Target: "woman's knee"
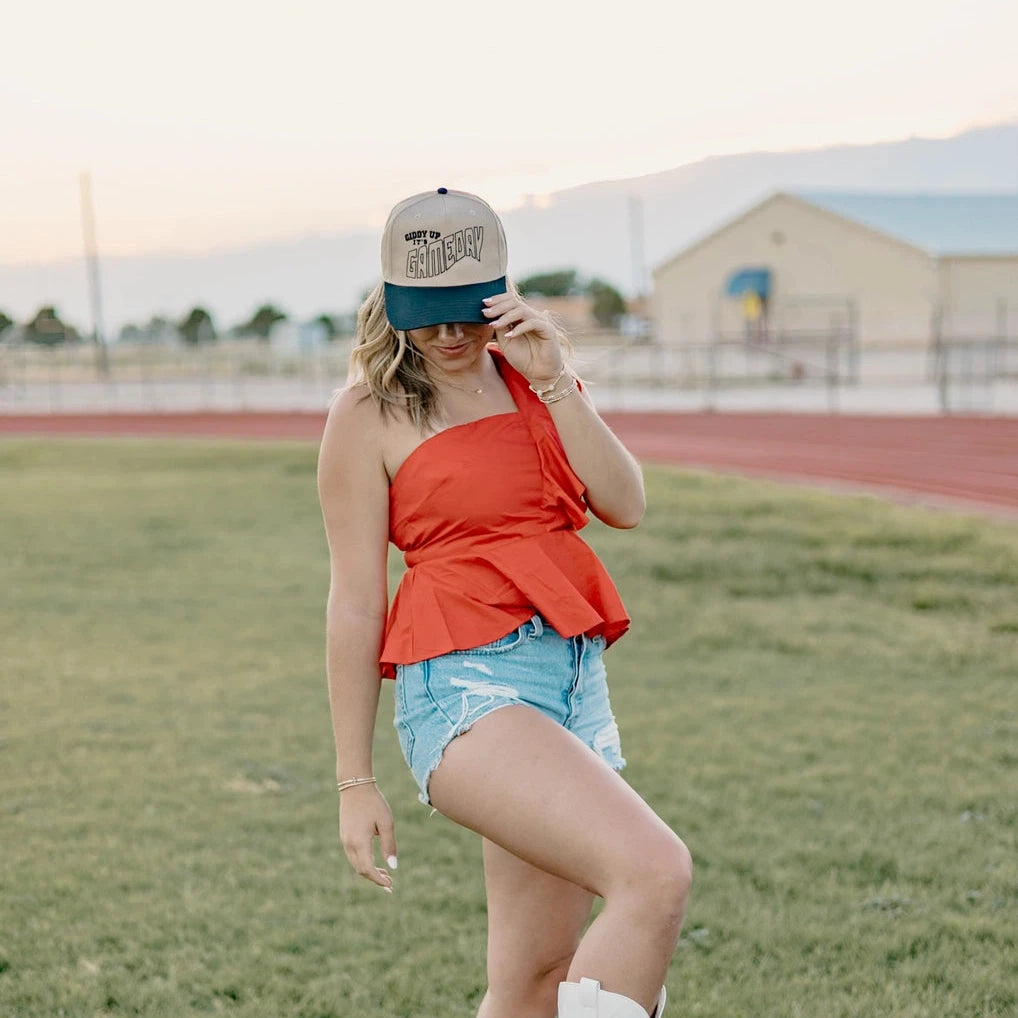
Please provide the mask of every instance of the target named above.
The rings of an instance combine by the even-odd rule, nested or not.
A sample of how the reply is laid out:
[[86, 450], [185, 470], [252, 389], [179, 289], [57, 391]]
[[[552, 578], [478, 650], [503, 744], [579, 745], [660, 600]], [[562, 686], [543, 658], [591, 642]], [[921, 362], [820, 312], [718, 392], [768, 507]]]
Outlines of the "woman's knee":
[[692, 859], [688, 848], [680, 838], [672, 834], [665, 837], [657, 837], [644, 843], [638, 851], [638, 857], [630, 859], [625, 872], [620, 874], [605, 896], [607, 903], [614, 897], [633, 900], [644, 915], [659, 915], [664, 922], [681, 921], [692, 885]]

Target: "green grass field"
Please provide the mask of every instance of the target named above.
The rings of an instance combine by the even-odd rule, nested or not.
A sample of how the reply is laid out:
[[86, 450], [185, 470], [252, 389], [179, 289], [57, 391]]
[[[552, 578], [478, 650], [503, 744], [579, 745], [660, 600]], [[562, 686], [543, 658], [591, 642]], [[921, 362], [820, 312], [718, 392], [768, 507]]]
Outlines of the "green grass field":
[[[396, 816], [400, 861], [395, 895], [386, 895], [351, 873], [338, 840], [323, 636], [328, 564], [315, 487], [316, 447], [299, 444], [14, 439], [0, 444], [0, 1017], [232, 1014], [249, 1018], [468, 1018], [484, 991], [485, 910], [478, 838], [419, 805], [392, 728], [392, 683], [385, 683], [377, 731], [376, 774]], [[606, 658], [631, 783], [687, 841], [697, 865], [693, 898], [669, 979], [669, 1018], [692, 1016], [919, 1016], [967, 1018], [1018, 1014], [1018, 530], [1013, 525], [695, 472], [648, 470], [650, 510], [637, 532], [613, 532], [595, 523], [585, 532], [613, 572], [634, 618], [634, 629]]]

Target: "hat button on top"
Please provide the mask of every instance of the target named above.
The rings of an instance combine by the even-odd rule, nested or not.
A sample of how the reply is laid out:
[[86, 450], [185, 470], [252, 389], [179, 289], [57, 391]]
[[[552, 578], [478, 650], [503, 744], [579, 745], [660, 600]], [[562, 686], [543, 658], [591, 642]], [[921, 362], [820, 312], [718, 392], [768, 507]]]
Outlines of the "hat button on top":
[[448, 192], [447, 188], [443, 187], [439, 187], [437, 190], [437, 193], [442, 194], [447, 194]]

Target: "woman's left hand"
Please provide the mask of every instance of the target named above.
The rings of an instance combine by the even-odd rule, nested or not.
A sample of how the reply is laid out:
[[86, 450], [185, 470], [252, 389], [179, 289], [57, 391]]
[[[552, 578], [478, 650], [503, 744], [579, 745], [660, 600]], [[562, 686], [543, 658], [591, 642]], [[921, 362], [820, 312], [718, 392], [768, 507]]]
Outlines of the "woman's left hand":
[[560, 335], [547, 312], [538, 312], [509, 291], [485, 299], [483, 311], [494, 327], [498, 344], [510, 364], [532, 383], [550, 382], [558, 376], [563, 366], [563, 353], [559, 341]]

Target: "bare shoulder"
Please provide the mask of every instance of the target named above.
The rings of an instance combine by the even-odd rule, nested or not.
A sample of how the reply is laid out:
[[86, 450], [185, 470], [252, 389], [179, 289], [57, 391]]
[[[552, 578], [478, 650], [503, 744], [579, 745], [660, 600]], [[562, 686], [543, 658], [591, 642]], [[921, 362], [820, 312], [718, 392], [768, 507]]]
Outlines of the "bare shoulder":
[[378, 411], [363, 387], [353, 386], [340, 392], [331, 404], [324, 430], [318, 458], [318, 490], [331, 561], [330, 604], [340, 605], [346, 613], [378, 619], [384, 617], [386, 602], [386, 552], [388, 540], [388, 483], [380, 452]]
[[383, 429], [381, 414], [364, 383], [347, 386], [337, 392], [330, 405], [323, 433], [323, 445], [327, 443], [331, 446], [349, 446], [362, 449], [365, 445], [377, 445]]
[[382, 422], [380, 413], [364, 384], [354, 384], [339, 391], [330, 406], [323, 432], [318, 461], [319, 487], [328, 487], [334, 483], [346, 486], [355, 474], [360, 483], [374, 475], [385, 479], [381, 453]]
[[326, 429], [335, 422], [362, 427], [368, 427], [380, 421], [380, 414], [377, 407], [371, 397], [367, 386], [363, 381], [338, 389], [330, 404], [327, 421]]

